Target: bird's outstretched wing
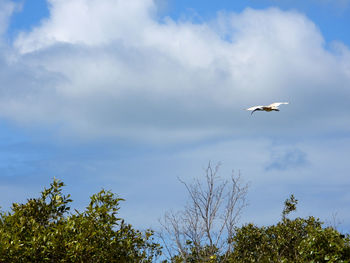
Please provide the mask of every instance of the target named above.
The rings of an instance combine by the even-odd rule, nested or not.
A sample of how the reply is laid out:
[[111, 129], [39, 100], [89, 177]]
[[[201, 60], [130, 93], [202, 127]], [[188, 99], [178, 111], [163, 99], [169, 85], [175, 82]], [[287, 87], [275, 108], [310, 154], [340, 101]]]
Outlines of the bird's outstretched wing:
[[289, 102], [277, 102], [273, 103], [267, 106], [270, 107], [277, 107], [283, 104], [289, 104]]
[[259, 108], [261, 109], [263, 109], [261, 108], [265, 106], [255, 106], [248, 108], [245, 110], [252, 111], [253, 111]]

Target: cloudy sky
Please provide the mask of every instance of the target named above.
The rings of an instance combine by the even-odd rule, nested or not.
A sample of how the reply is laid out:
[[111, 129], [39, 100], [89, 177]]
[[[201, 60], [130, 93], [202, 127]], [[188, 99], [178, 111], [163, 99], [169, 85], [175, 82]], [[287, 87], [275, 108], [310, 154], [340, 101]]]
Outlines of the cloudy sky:
[[[103, 188], [109, 189], [126, 199], [121, 212], [128, 221], [139, 227], [158, 227], [157, 220], [168, 209], [180, 209], [186, 200], [184, 187], [178, 182], [177, 176], [187, 181], [202, 175], [209, 161], [222, 163], [220, 174], [225, 179], [233, 171], [240, 172], [245, 182], [249, 182], [248, 206], [244, 211], [241, 223], [271, 224], [280, 218], [284, 200], [292, 193], [299, 199], [298, 216], [314, 215], [329, 222], [335, 213], [343, 231], [350, 231], [350, 161], [350, 34], [350, 0], [226, 0], [214, 1], [192, 0], [0, 0], [0, 206], [6, 210], [12, 202], [25, 202], [26, 198], [35, 196], [56, 177], [64, 181], [78, 208], [86, 206], [89, 196]], [[252, 116], [244, 109], [254, 105], [269, 104], [276, 101], [289, 101], [290, 105], [282, 105], [280, 112], [257, 112]]]

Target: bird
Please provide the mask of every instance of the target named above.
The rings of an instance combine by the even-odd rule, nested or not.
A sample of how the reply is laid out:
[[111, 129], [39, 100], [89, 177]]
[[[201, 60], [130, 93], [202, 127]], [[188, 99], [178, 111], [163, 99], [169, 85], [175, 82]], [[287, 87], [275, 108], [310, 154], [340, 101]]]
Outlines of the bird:
[[256, 111], [268, 111], [266, 112], [275, 111], [280, 111], [278, 107], [282, 104], [289, 104], [289, 102], [276, 102], [266, 106], [255, 106], [245, 109], [251, 112], [252, 110], [251, 115]]

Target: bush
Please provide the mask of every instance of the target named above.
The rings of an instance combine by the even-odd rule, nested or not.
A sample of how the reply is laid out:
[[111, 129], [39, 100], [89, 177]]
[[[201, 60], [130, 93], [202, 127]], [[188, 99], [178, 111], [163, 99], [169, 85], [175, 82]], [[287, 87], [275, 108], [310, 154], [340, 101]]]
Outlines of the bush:
[[350, 241], [349, 236], [343, 235], [331, 227], [323, 228], [321, 221], [311, 216], [305, 219], [301, 218], [297, 218], [293, 220], [286, 218], [287, 214], [296, 209], [297, 200], [292, 195], [291, 198], [286, 200], [284, 209], [282, 215], [282, 220], [278, 224], [267, 227], [258, 227], [252, 224], [249, 224], [237, 229], [233, 238], [234, 246], [234, 251], [230, 256], [229, 262], [241, 263], [246, 262], [276, 262], [301, 263], [310, 262], [314, 263], [329, 262], [350, 262]]
[[117, 217], [121, 199], [109, 191], [103, 190], [91, 197], [89, 204], [84, 212], [69, 213], [70, 209], [69, 204], [72, 200], [69, 195], [63, 196], [62, 191], [63, 183], [55, 179], [48, 189], [44, 190], [39, 198], [29, 200], [24, 204], [13, 204], [9, 213], [0, 212], [0, 262], [150, 262], [161, 253], [160, 246], [153, 241], [153, 233], [150, 229], [143, 233], [134, 229], [122, 219]]

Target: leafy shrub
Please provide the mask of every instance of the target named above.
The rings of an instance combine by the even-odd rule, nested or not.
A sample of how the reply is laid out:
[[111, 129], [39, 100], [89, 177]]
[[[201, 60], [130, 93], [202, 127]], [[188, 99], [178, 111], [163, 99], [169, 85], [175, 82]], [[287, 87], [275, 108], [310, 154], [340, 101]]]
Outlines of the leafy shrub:
[[109, 191], [102, 190], [90, 198], [90, 202], [85, 211], [81, 212], [70, 213], [69, 203], [72, 202], [69, 195], [65, 196], [62, 192], [63, 183], [55, 179], [49, 188], [44, 190], [39, 198], [30, 199], [24, 204], [13, 204], [10, 212], [0, 212], [0, 262], [130, 262], [150, 262], [161, 253], [160, 246], [153, 241], [153, 233], [150, 229], [143, 233], [134, 229], [122, 219], [117, 217], [121, 199]]

